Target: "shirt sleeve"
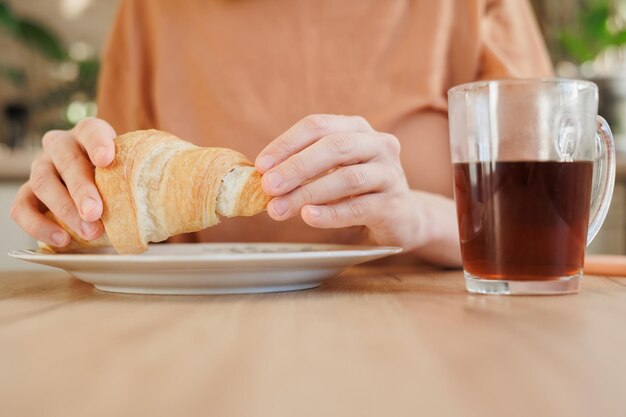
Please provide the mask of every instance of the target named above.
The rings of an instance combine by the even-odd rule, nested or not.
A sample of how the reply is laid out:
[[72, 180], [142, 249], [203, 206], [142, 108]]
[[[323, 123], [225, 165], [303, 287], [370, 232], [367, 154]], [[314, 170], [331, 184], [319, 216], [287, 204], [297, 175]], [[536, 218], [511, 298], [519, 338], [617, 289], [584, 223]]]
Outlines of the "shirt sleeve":
[[487, 2], [486, 8], [480, 24], [480, 58], [479, 79], [516, 78], [545, 77], [553, 76], [553, 71], [550, 59], [532, 9], [527, 0], [492, 0]]
[[102, 63], [99, 76], [97, 95], [98, 117], [103, 119], [110, 123], [118, 133], [153, 127], [154, 121], [152, 114], [150, 79], [151, 81], [149, 60], [150, 50], [147, 17], [141, 1], [137, 0], [122, 0], [102, 57]]

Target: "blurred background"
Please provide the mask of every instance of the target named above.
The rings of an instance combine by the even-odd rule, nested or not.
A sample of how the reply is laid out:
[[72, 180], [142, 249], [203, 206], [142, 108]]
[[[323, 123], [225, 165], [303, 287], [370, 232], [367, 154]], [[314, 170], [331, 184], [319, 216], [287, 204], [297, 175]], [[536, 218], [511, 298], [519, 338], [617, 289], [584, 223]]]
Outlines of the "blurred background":
[[[23, 268], [29, 265], [9, 260], [4, 254], [13, 249], [33, 247], [34, 243], [12, 223], [8, 215], [11, 202], [20, 184], [27, 179], [31, 161], [37, 153], [42, 133], [53, 128], [70, 128], [82, 118], [96, 114], [95, 95], [100, 53], [116, 11], [118, 0], [0, 0], [0, 267]], [[600, 114], [606, 118], [613, 129], [618, 150], [618, 179], [610, 213], [602, 230], [590, 248], [591, 252], [626, 254], [626, 134], [626, 0], [531, 0], [536, 13], [558, 75], [565, 77], [590, 79], [600, 87]]]

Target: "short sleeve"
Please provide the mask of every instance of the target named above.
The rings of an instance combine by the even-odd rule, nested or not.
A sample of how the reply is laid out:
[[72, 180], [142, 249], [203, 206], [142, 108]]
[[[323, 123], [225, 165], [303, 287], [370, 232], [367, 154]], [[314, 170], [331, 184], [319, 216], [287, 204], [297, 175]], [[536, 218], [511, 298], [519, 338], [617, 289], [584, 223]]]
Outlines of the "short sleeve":
[[150, 64], [148, 60], [150, 53], [147, 17], [143, 10], [143, 2], [139, 0], [122, 0], [115, 21], [102, 57], [102, 64], [99, 77], [97, 95], [98, 117], [108, 121], [118, 133], [153, 127], [150, 81]]
[[527, 0], [492, 0], [487, 2], [486, 9], [480, 24], [480, 68], [479, 79], [516, 78], [549, 77], [553, 75], [552, 65], [534, 15], [530, 5]]

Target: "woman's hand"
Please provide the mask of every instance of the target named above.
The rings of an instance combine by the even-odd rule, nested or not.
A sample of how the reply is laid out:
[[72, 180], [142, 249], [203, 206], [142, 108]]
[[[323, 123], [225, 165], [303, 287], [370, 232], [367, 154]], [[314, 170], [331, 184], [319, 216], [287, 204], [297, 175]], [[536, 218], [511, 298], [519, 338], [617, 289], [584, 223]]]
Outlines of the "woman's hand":
[[30, 178], [20, 189], [11, 207], [11, 217], [30, 235], [36, 239], [57, 247], [66, 246], [70, 241], [69, 234], [52, 221], [43, 215], [48, 210], [85, 240], [93, 240], [102, 235], [104, 229], [100, 221], [103, 209], [102, 201], [94, 182], [94, 166], [105, 167], [113, 161], [115, 150], [113, 140], [116, 136], [114, 129], [105, 121], [93, 118], [88, 118], [81, 121], [74, 129], [67, 131], [51, 131], [42, 136], [43, 152], [32, 164]]
[[256, 167], [263, 175], [262, 183], [265, 192], [274, 197], [268, 205], [268, 213], [273, 219], [281, 221], [299, 215], [310, 226], [322, 228], [339, 228], [363, 224], [369, 229], [371, 238], [377, 243], [383, 245], [397, 245], [409, 249], [415, 245], [415, 230], [419, 220], [415, 214], [417, 210], [411, 203], [414, 199], [410, 190], [399, 159], [400, 145], [396, 137], [390, 134], [377, 132], [360, 116], [311, 115], [301, 120], [267, 146], [256, 159]]

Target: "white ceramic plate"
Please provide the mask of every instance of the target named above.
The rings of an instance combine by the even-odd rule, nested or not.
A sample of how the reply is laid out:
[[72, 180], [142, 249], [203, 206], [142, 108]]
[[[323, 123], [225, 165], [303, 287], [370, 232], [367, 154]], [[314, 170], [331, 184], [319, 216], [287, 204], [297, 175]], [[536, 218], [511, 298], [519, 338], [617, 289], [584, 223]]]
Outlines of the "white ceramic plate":
[[318, 287], [323, 280], [337, 275], [346, 267], [399, 253], [402, 248], [392, 247], [336, 245], [326, 244], [264, 243], [220, 243], [216, 244], [163, 244], [151, 245], [146, 253], [138, 255], [116, 255], [112, 249], [99, 250], [95, 252], [76, 254], [45, 254], [30, 250], [11, 251], [9, 256], [26, 261], [63, 269], [78, 279], [92, 284], [102, 291], [143, 294], [221, 294], [289, 291]]

